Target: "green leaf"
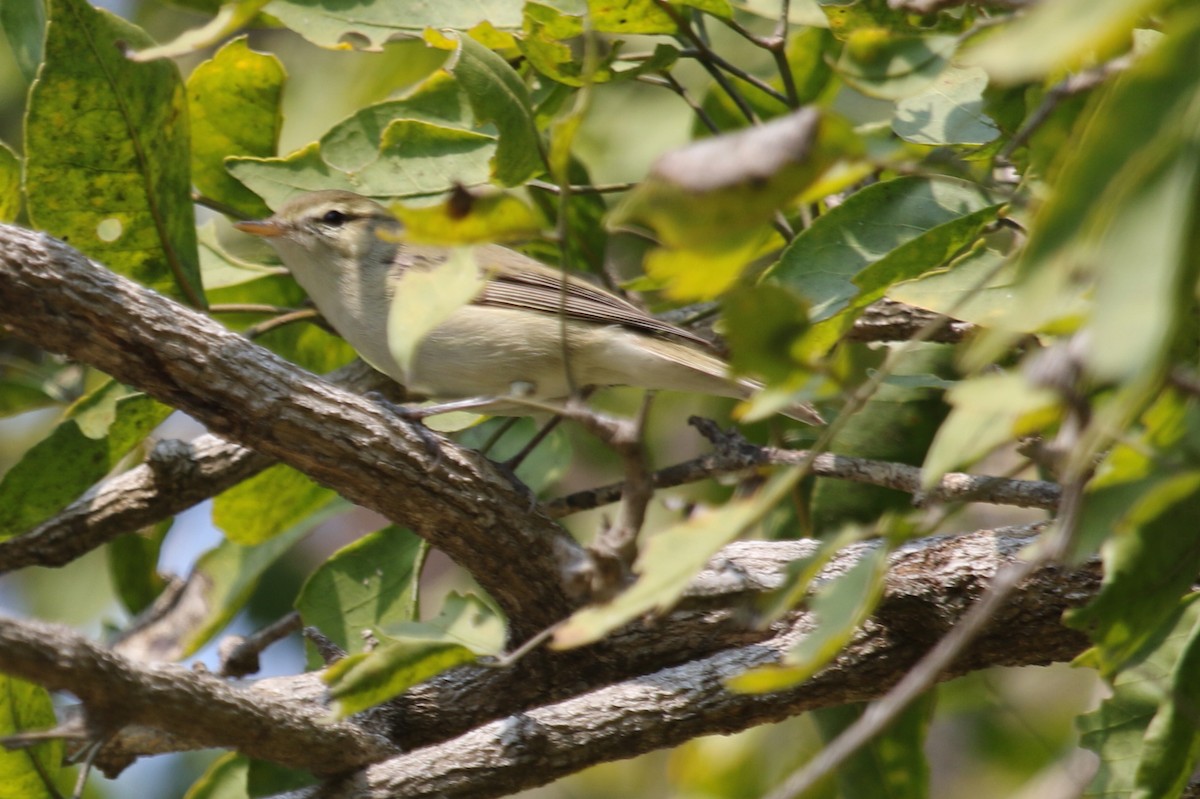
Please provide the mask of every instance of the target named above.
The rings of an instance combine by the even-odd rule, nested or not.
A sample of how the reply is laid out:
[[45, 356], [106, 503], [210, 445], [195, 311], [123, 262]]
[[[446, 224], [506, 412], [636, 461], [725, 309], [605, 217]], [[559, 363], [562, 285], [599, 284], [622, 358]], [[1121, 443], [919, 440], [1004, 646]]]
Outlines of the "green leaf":
[[270, 210], [260, 198], [231, 176], [225, 167], [225, 158], [232, 156], [269, 157], [275, 155], [282, 120], [280, 101], [285, 75], [282, 65], [275, 56], [255, 52], [248, 47], [245, 36], [225, 44], [212, 58], [196, 67], [186, 82], [192, 126], [192, 174], [196, 187], [203, 195], [236, 209], [248, 218], [262, 218], [270, 215]]
[[212, 762], [201, 777], [193, 784], [185, 795], [183, 799], [250, 799], [247, 787], [247, 778], [250, 762], [245, 756], [230, 751]]
[[1099, 708], [1077, 719], [1081, 746], [1095, 752], [1100, 757], [1100, 766], [1084, 797], [1136, 797], [1146, 799], [1180, 795], [1176, 781], [1188, 779], [1195, 766], [1197, 739], [1195, 720], [1195, 686], [1200, 626], [1200, 607], [1194, 595], [1175, 607], [1166, 630], [1160, 630], [1148, 649], [1112, 679], [1112, 695], [1101, 703]]
[[469, 193], [464, 190], [452, 193], [446, 201], [433, 206], [417, 207], [394, 204], [389, 208], [404, 224], [404, 239], [408, 242], [446, 246], [525, 240], [539, 233], [546, 223], [531, 206], [511, 194], [495, 192], [481, 193]]
[[1008, 84], [1034, 81], [1052, 74], [1082, 67], [1096, 58], [1097, 53], [1112, 53], [1127, 44], [1131, 30], [1138, 21], [1163, 3], [1158, 0], [1054, 0], [1039, 4], [1027, 14], [1015, 15], [1012, 22], [996, 34], [986, 38], [964, 55], [968, 63], [982, 67], [997, 81]]
[[106, 555], [114, 591], [130, 615], [136, 615], [150, 606], [166, 586], [166, 581], [158, 572], [158, 564], [162, 543], [173, 521], [168, 519], [144, 531], [127, 533], [112, 540], [106, 548]]
[[17, 155], [6, 145], [0, 141], [0, 223], [9, 223], [15, 220], [20, 210], [22, 201], [21, 190], [21, 162]]
[[329, 130], [320, 140], [320, 154], [327, 164], [339, 170], [350, 173], [360, 170], [378, 158], [384, 132], [390, 123], [399, 119], [415, 120], [441, 126], [470, 130], [474, 128], [474, 119], [465, 95], [455, 78], [442, 70], [438, 70], [404, 98], [375, 104], [361, 109]]
[[989, 373], [965, 380], [949, 391], [946, 397], [954, 408], [937, 432], [925, 460], [922, 475], [923, 487], [931, 487], [947, 472], [976, 461], [1002, 444], [1041, 429], [1057, 419], [1060, 413], [1058, 396], [1053, 390], [1031, 386], [1023, 375], [1012, 373]]
[[438, 617], [428, 622], [413, 622], [389, 627], [385, 641], [371, 652], [352, 655], [336, 662], [325, 671], [323, 678], [328, 685], [335, 715], [340, 718], [360, 711], [398, 695], [412, 686], [457, 665], [475, 660], [477, 656], [498, 654], [504, 646], [505, 632], [503, 620], [475, 597], [451, 594]]
[[478, 295], [484, 284], [474, 253], [468, 249], [453, 249], [445, 261], [425, 269], [410, 269], [405, 271], [396, 282], [388, 320], [388, 342], [390, 352], [406, 375], [411, 367], [419, 345], [430, 332]]
[[[1160, 634], [1174, 612], [1179, 599], [1192, 585], [1200, 565], [1200, 534], [1192, 522], [1200, 512], [1200, 470], [1185, 470], [1175, 474], [1156, 475], [1147, 480], [1133, 498], [1123, 495], [1128, 503], [1121, 514], [1109, 520], [1112, 532], [1102, 551], [1105, 567], [1101, 590], [1087, 606], [1068, 612], [1064, 618], [1071, 627], [1087, 631], [1096, 645], [1087, 657], [1087, 662], [1111, 677]], [[1117, 487], [1095, 491], [1101, 501], [1106, 490], [1121, 490]]]
[[238, 180], [273, 207], [278, 207], [293, 197], [301, 193], [325, 189], [358, 190], [352, 176], [332, 167], [321, 158], [319, 142], [313, 142], [285, 156], [274, 158], [256, 158], [232, 156], [226, 159], [226, 169]]
[[787, 652], [780, 664], [751, 669], [726, 681], [731, 690], [750, 693], [763, 693], [784, 689], [803, 682], [822, 668], [841, 651], [864, 621], [874, 610], [882, 593], [887, 566], [887, 552], [881, 547], [867, 552], [843, 574], [817, 587], [809, 601], [809, 608], [815, 619], [815, 627]]
[[674, 605], [695, 576], [699, 573], [718, 550], [756, 523], [788, 492], [800, 475], [795, 469], [778, 472], [753, 498], [734, 500], [705, 514], [697, 515], [655, 534], [645, 541], [632, 570], [638, 576], [634, 584], [605, 604], [586, 607], [576, 612], [554, 633], [553, 647], [563, 649], [585, 645], [599, 640], [609, 632], [646, 614], [665, 611]]
[[128, 54], [131, 59], [137, 61], [150, 61], [162, 58], [176, 58], [189, 55], [217, 44], [255, 18], [268, 0], [236, 0], [221, 5], [214, 17], [206, 24], [200, 27], [186, 31], [167, 44], [147, 48]]
[[911, 96], [924, 90], [944, 71], [957, 48], [958, 37], [938, 34], [920, 35], [900, 33], [883, 28], [862, 28], [852, 31], [848, 36], [834, 69], [845, 82], [868, 96], [883, 99], [896, 100]]
[[[0, 748], [0, 791], [6, 797], [17, 799], [54, 799], [63, 795], [56, 790], [64, 788], [63, 760], [64, 756], [64, 741], [58, 738], [44, 741], [28, 748], [12, 749]], [[50, 694], [38, 685], [0, 674], [0, 737], [19, 733], [53, 728], [57, 723]], [[52, 784], [47, 787], [38, 768], [49, 777]]]
[[48, 437], [34, 446], [0, 479], [0, 539], [22, 533], [51, 517], [114, 469], [122, 459], [171, 413], [171, 409], [146, 396], [110, 381], [81, 399], [67, 411], [65, 418]]
[[6, 0], [0, 3], [0, 28], [7, 40], [15, 61], [26, 83], [30, 83], [35, 79], [37, 70], [42, 61], [43, 45], [45, 33], [45, 3], [41, 0]]
[[213, 522], [231, 542], [245, 546], [263, 543], [291, 528], [316, 511], [330, 504], [336, 497], [335, 492], [312, 481], [309, 477], [283, 464], [276, 464], [217, 496], [213, 506]]
[[878, 298], [889, 285], [933, 269], [971, 241], [995, 214], [997, 208], [977, 184], [952, 178], [903, 177], [865, 187], [816, 220], [783, 253], [769, 278], [799, 291], [812, 302], [811, 314], [814, 321], [824, 320], [853, 305], [862, 306]]
[[[1197, 269], [1194, 228], [1200, 218], [1197, 190], [1200, 185], [1200, 139], [1177, 151], [1157, 151], [1162, 158], [1149, 172], [1128, 175], [1138, 181], [1121, 200], [1098, 242], [1092, 265], [1097, 281], [1093, 311], [1088, 328], [1092, 340], [1086, 358], [1093, 374], [1101, 380], [1130, 381], [1144, 373], [1160, 371], [1174, 335], [1184, 317], [1193, 314], [1194, 301], [1187, 297], [1195, 283]], [[1137, 270], [1128, 268], [1130, 263], [1138, 263]], [[1200, 81], [1195, 96], [1200, 100]]]
[[987, 85], [987, 75], [982, 69], [952, 67], [943, 71], [932, 84], [920, 93], [905, 98], [898, 102], [891, 128], [902, 138], [913, 143], [933, 146], [950, 144], [983, 145], [996, 139], [1000, 134], [998, 127], [984, 112], [983, 92]]
[[[924, 750], [936, 703], [934, 692], [927, 692], [908, 706], [896, 719], [846, 761], [835, 773], [840, 797], [885, 797], [889, 799], [923, 799], [929, 795], [930, 767]], [[864, 705], [845, 705], [818, 709], [812, 715], [824, 741], [828, 743], [862, 716]]]
[[454, 52], [445, 69], [456, 77], [470, 101], [476, 121], [481, 124], [494, 123], [499, 132], [499, 143], [491, 163], [492, 176], [503, 186], [516, 186], [542, 173], [545, 168], [542, 158], [542, 143], [535, 122], [532, 102], [528, 90], [518, 74], [503, 58], [470, 37], [460, 35], [448, 40], [444, 37], [427, 35], [431, 43], [444, 49], [453, 46]]
[[31, 90], [25, 125], [25, 181], [27, 209], [33, 225], [63, 239], [110, 268], [157, 291], [202, 307], [204, 303], [200, 282], [193, 207], [190, 199], [189, 150], [185, 91], [176, 66], [167, 60], [138, 65], [124, 57], [118, 45], [149, 46], [146, 33], [106, 11], [95, 9], [82, 0], [51, 0], [44, 63]]
[[428, 548], [423, 540], [406, 530], [392, 526], [365, 536], [341, 549], [321, 565], [306, 581], [295, 603], [306, 625], [314, 627], [345, 651], [352, 654], [363, 651], [365, 643], [362, 632], [416, 618], [418, 607], [418, 579]]
[[331, 503], [311, 514], [289, 529], [259, 545], [243, 546], [225, 540], [199, 557], [188, 579], [188, 593], [180, 600], [190, 611], [187, 626], [173, 623], [160, 640], [155, 640], [157, 659], [178, 660], [193, 654], [226, 626], [242, 608], [259, 585], [263, 573], [312, 529], [345, 509], [344, 503]]
[[379, 3], [372, 0], [274, 0], [263, 9], [265, 13], [277, 18], [287, 27], [319, 46], [337, 49], [352, 47], [367, 50], [380, 50], [392, 36], [408, 36], [419, 37], [426, 28], [466, 31], [485, 21], [499, 29], [519, 29], [521, 22], [521, 4], [510, 0], [478, 0], [474, 2], [436, 3], [417, 2]]
[[621, 41], [613, 42], [603, 54], [594, 59], [581, 58], [569, 40], [577, 40], [585, 33], [585, 18], [582, 12], [569, 14], [551, 6], [535, 2], [527, 2], [524, 11], [523, 35], [517, 42], [521, 52], [535, 69], [557, 82], [574, 87], [609, 82], [618, 79], [632, 79], [640, 75], [660, 72], [671, 66], [679, 56], [679, 49], [667, 44], [657, 44], [650, 57], [635, 64], [621, 63], [619, 59]]

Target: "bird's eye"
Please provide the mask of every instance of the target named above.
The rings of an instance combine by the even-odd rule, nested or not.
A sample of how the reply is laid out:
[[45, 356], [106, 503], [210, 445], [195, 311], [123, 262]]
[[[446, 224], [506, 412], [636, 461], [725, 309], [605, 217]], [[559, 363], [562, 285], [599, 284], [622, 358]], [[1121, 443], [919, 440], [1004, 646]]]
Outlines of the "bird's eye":
[[344, 212], [334, 209], [326, 212], [321, 218], [324, 223], [333, 226], [340, 226], [349, 218]]

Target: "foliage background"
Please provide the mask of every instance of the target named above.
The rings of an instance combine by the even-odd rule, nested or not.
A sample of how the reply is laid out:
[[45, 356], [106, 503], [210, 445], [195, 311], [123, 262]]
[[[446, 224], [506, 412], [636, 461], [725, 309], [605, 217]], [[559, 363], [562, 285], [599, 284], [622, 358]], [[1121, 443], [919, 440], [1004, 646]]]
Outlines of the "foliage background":
[[[943, 425], [934, 466], [957, 468], [1028, 431], [1056, 435], [1080, 394], [1097, 420], [1057, 465], [1068, 475], [1081, 458], [1106, 458], [1076, 556], [1098, 550], [1108, 534], [1132, 529], [1176, 535], [1185, 555], [1194, 533], [1174, 525], [1170, 512], [1188, 513], [1192, 493], [1153, 494], [1195, 474], [1186, 431], [1194, 422], [1193, 401], [1167, 387], [1167, 373], [1194, 366], [1194, 242], [1178, 231], [1194, 230], [1196, 129], [1196, 17], [1181, 3], [1138, 3], [1097, 5], [1060, 1], [998, 32], [991, 48], [978, 56], [994, 80], [988, 95], [948, 104], [972, 117], [953, 140], [901, 144], [880, 125], [939, 111], [904, 102], [917, 92], [888, 76], [870, 98], [830, 76], [813, 98], [848, 120], [885, 181], [907, 174], [953, 174], [997, 190], [1013, 220], [1035, 231], [1029, 246], [961, 317], [1009, 334], [1038, 332], [1047, 347], [1082, 330], [1104, 343], [1082, 359], [1085, 376], [1048, 401], [1029, 380], [1000, 336], [952, 361], [939, 349], [923, 363], [892, 366], [915, 375], [926, 418], [936, 421], [907, 456], [920, 461], [945, 408], [927, 394], [938, 379], [968, 379], [993, 360], [1000, 368], [956, 388], [957, 415]], [[1059, 667], [985, 672], [940, 687], [926, 739], [932, 796], [1043, 796], [1074, 779], [1091, 755], [1079, 755], [1073, 719], [1099, 702], [1096, 671]], [[832, 712], [601, 767], [535, 793], [541, 795], [640, 796], [759, 796], [821, 745], [821, 729], [840, 722]], [[388, 42], [379, 53], [327, 50], [285, 30], [254, 31], [248, 44], [278, 56], [287, 75], [277, 152], [287, 154], [320, 138], [340, 119], [419, 83], [442, 63], [445, 53], [418, 41]], [[570, 150], [597, 184], [642, 180], [658, 156], [695, 138], [698, 125], [690, 109], [660, 88], [624, 81], [595, 87]], [[131, 586], [109, 578], [112, 554], [94, 553], [60, 571], [32, 570], [3, 579], [5, 606], [97, 633], [128, 621], [131, 590], [153, 593], [153, 585]], [[273, 565], [254, 586], [238, 624], [255, 629], [286, 612], [303, 579], [328, 553], [379, 522], [353, 515], [336, 518]], [[843, 7], [870, 20], [841, 44], [860, 64], [841, 63], [843, 78], [893, 47], [936, 48], [937, 27], [966, 28], [956, 9], [921, 21], [865, 2], [795, 7], [806, 21], [835, 19]], [[1121, 642], [1104, 633], [1125, 623], [1123, 603], [1149, 633], [1177, 620], [1176, 604], [1189, 582], [1132, 607], [1141, 587], [1117, 585], [1092, 616], [1099, 645], [1091, 664], [1111, 678], [1145, 655], [1154, 642]], [[619, 478], [617, 461], [582, 435], [567, 433], [527, 472], [558, 491]], [[57, 382], [59, 402], [0, 421], [0, 468], [13, 464], [55, 426], [65, 398], [99, 384], [99, 377], [41, 362]], [[790, 355], [783, 382], [834, 406], [882, 362], [876, 351], [846, 348], [818, 386], [796, 377], [795, 361], [812, 364], [804, 339]], [[1133, 91], [1120, 92], [1105, 73], [1094, 86], [1042, 105], [1068, 75], [1112, 64], [1131, 48], [1151, 50], [1165, 33], [1184, 43], [1156, 51]], [[658, 464], [685, 458], [698, 446], [688, 432], [674, 432], [672, 422], [695, 410], [724, 415], [729, 405], [672, 397], [657, 407], [650, 426]], [[946, 310], [989, 264], [980, 250], [955, 262], [947, 284], [900, 285], [885, 275], [879, 283], [897, 298]], [[0, 138], [21, 154], [28, 83], [10, 49], [0, 59]], [[114, 11], [143, 28], [154, 42], [167, 42], [206, 19], [202, 14], [149, 2], [117, 5]], [[176, 524], [163, 546], [166, 566], [185, 571], [212, 530], [202, 511]], [[281, 336], [275, 345], [317, 371], [345, 356], [318, 332]], [[180, 792], [213, 758], [202, 754], [143, 770], [164, 796]], [[771, 73], [770, 58], [715, 24], [712, 47], [753, 72]], [[714, 98], [704, 69], [684, 60], [671, 73], [697, 97], [706, 97], [716, 119], [737, 118]], [[447, 590], [468, 588], [462, 576], [435, 562], [422, 589], [432, 609]], [[815, 513], [836, 529], [863, 498], [835, 503], [833, 485], [821, 483]], [[965, 530], [1031, 517], [1008, 512], [955, 516], [938, 529]], [[1026, 465], [1009, 450], [975, 465], [981, 473], [998, 473]], [[793, 283], [816, 308], [839, 299], [801, 275]], [[1153, 566], [1111, 545], [1105, 553], [1154, 583]], [[897, 381], [876, 399], [910, 409], [920, 407]], [[723, 502], [728, 490], [709, 488], [674, 492], [690, 501]], [[297, 645], [273, 666], [283, 672], [299, 671], [304, 657]], [[175, 59], [186, 76], [212, 55], [206, 50]], [[986, 243], [1008, 254], [1022, 252], [1002, 231]], [[629, 413], [637, 398], [617, 394], [602, 406]], [[1022, 141], [1013, 141], [1043, 106], [1049, 115]], [[250, 210], [258, 200], [231, 188], [226, 199]], [[298, 520], [280, 519], [271, 533], [242, 531], [247, 541], [258, 541]], [[591, 514], [571, 524], [585, 538], [598, 524]], [[1143, 516], [1129, 519], [1110, 508], [1138, 502]], [[667, 524], [676, 515], [663, 503], [650, 524]], [[747, 427], [760, 442], [775, 434], [768, 424]], [[729, 304], [730, 338], [738, 341], [737, 305]], [[708, 300], [718, 292], [703, 287], [678, 299]], [[766, 346], [757, 370], [780, 369]], [[928, 532], [928, 520], [917, 515], [901, 524]], [[554, 458], [572, 463], [567, 474], [551, 473]], [[187, 421], [171, 419], [166, 436], [187, 429]], [[632, 262], [645, 245], [623, 240]], [[767, 532], [789, 528], [791, 518], [775, 520]], [[733, 214], [737, 199], [718, 205], [718, 212]], [[249, 179], [274, 206], [280, 198]], [[839, 453], [861, 443], [844, 440], [832, 446]], [[1108, 199], [1107, 210], [1092, 210], [1097, 195]], [[281, 285], [280, 302], [300, 299]], [[764, 320], [741, 323], [743, 336]], [[880, 452], [876, 457], [902, 459], [904, 453]], [[1055, 12], [1077, 22], [1056, 25]], [[840, 58], [828, 38], [825, 55]], [[178, 787], [163, 784], [165, 767]], [[18, 347], [15, 358], [38, 359]]]

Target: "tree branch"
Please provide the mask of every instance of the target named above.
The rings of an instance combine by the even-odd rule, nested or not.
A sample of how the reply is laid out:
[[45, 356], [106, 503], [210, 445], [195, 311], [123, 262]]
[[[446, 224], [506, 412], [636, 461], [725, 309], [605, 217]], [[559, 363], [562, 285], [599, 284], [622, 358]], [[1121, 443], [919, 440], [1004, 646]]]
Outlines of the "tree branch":
[[69, 690], [84, 701], [90, 733], [100, 739], [128, 724], [142, 724], [169, 731], [198, 747], [219, 746], [235, 748], [245, 754], [321, 774], [330, 774], [380, 759], [396, 750], [386, 739], [350, 722], [329, 722], [326, 708], [260, 692], [251, 694], [209, 674], [166, 664], [140, 664], [93, 643], [63, 626], [0, 617], [0, 670], [55, 690]]
[[0, 320], [15, 336], [52, 351], [63, 352], [190, 414], [218, 433], [297, 468], [352, 500], [416, 531], [467, 569], [504, 609], [520, 636], [547, 627], [577, 605], [590, 576], [590, 559], [570, 537], [543, 514], [529, 511], [525, 494], [485, 458], [442, 439], [438, 456], [431, 456], [420, 431], [373, 402], [337, 388], [287, 362], [207, 318], [104, 269], [54, 238], [11, 226], [0, 226]]

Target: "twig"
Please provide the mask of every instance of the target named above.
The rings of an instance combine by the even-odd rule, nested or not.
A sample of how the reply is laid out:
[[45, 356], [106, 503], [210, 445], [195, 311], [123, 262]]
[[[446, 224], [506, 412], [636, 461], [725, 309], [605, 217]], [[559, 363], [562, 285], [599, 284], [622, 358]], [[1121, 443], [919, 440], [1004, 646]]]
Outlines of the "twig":
[[241, 636], [228, 636], [222, 640], [219, 649], [221, 664], [219, 675], [225, 677], [243, 677], [260, 671], [259, 654], [269, 646], [293, 633], [301, 630], [302, 622], [300, 614], [293, 610], [266, 627], [247, 637]]
[[[958, 473], [945, 474], [931, 489], [922, 489], [920, 467], [822, 452], [813, 458], [811, 469], [814, 476], [849, 480], [888, 488], [913, 494], [915, 503], [921, 506], [944, 502], [976, 502], [1051, 510], [1058, 506], [1061, 496], [1061, 486], [1050, 482]], [[790, 450], [752, 445], [744, 441], [743, 445], [733, 447], [721, 443], [711, 453], [653, 472], [649, 477], [655, 489], [674, 487], [770, 465], [800, 465], [812, 453], [807, 450]], [[614, 502], [621, 498], [625, 483], [615, 483], [601, 487], [578, 492], [546, 502], [542, 507], [548, 515], [558, 518]], [[713, 423], [693, 416], [689, 422], [697, 426]], [[703, 434], [712, 440], [710, 433], [702, 429]]]
[[[680, 31], [679, 36], [691, 42], [705, 56], [698, 61], [716, 82], [729, 96], [745, 117], [749, 123], [754, 124], [759, 121], [756, 114], [718, 66], [724, 60], [715, 54], [691, 26], [681, 13], [666, 0], [654, 0], [655, 4], [674, 21]], [[768, 87], [765, 91], [778, 93]], [[780, 97], [781, 102], [786, 102], [786, 98]]]
[[313, 321], [318, 323], [327, 330], [331, 330], [315, 309], [301, 309], [282, 314], [249, 327], [243, 333], [247, 338], [252, 340], [276, 329], [292, 324], [304, 321]]
[[[625, 192], [631, 190], [637, 186], [638, 182], [628, 182], [624, 183], [600, 184], [591, 185], [583, 184], [569, 184], [567, 190], [572, 194], [601, 194]], [[530, 180], [526, 185], [535, 188], [557, 195], [563, 193], [563, 187], [556, 184], [538, 179]]]
[[396, 751], [388, 741], [349, 722], [329, 722], [327, 709], [258, 693], [251, 695], [214, 676], [163, 663], [143, 664], [117, 654], [66, 628], [45, 623], [0, 617], [0, 670], [55, 690], [68, 690], [80, 698], [87, 711], [90, 728], [114, 732], [127, 724], [145, 724], [178, 733], [202, 744], [235, 748], [247, 755], [324, 774], [336, 773], [377, 760]]

